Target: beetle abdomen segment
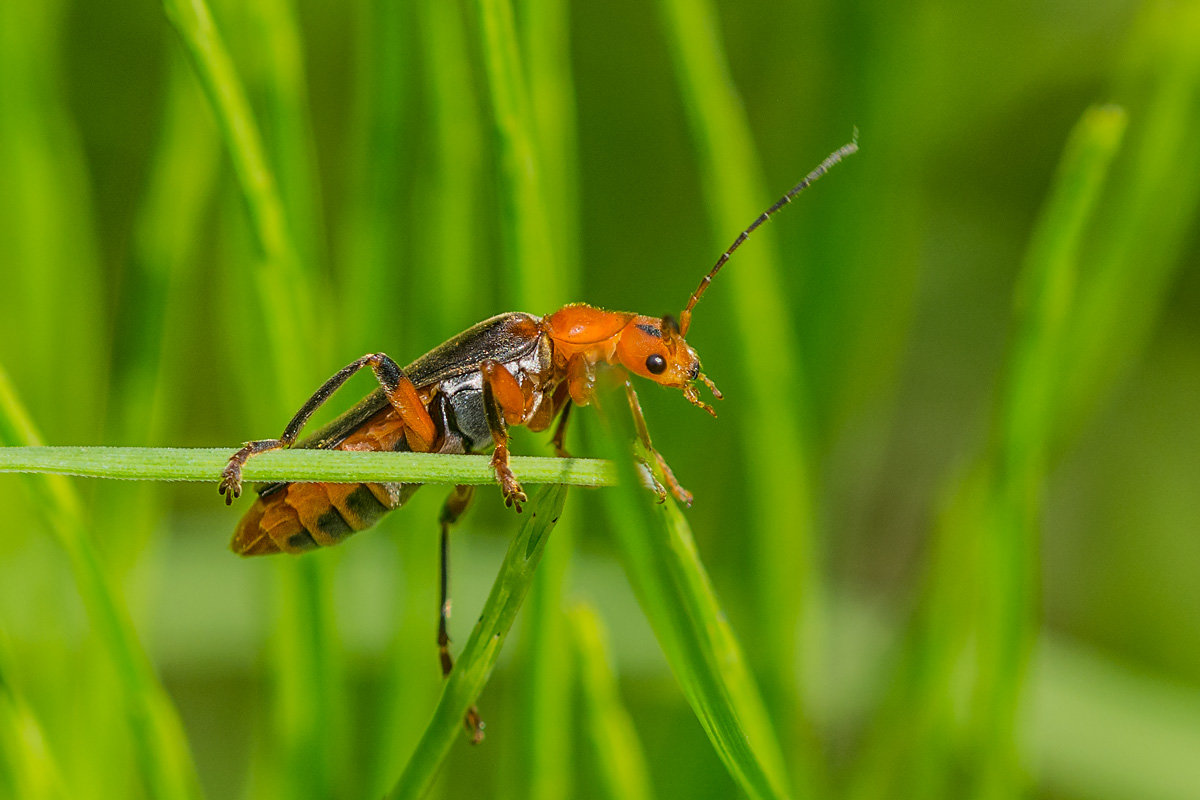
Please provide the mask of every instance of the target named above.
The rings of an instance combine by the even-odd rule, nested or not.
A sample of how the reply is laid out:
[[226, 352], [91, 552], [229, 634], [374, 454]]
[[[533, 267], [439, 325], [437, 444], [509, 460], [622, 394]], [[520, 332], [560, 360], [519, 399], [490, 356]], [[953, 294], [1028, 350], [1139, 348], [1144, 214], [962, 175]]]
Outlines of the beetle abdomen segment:
[[240, 555], [264, 555], [282, 552], [299, 553], [321, 546], [331, 546], [339, 543], [351, 534], [372, 526], [386, 513], [402, 505], [419, 486], [410, 484], [350, 484], [292, 483], [258, 499], [237, 525], [230, 548]]

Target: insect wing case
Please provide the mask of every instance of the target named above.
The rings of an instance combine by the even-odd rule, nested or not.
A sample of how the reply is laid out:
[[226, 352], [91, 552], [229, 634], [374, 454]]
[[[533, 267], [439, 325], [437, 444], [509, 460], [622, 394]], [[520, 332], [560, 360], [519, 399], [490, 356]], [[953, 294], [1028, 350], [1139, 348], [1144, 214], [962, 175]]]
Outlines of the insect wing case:
[[[443, 392], [452, 396], [464, 392], [477, 392], [478, 416], [483, 422], [483, 433], [488, 434], [482, 408], [480, 363], [488, 358], [508, 364], [537, 361], [539, 368], [549, 358], [538, 351], [541, 338], [538, 317], [526, 313], [510, 312], [493, 317], [476, 324], [413, 361], [403, 370], [419, 390], [436, 383], [443, 383]], [[377, 389], [347, 411], [296, 444], [295, 448], [318, 449], [334, 448], [389, 403], [381, 388]], [[465, 397], [453, 403], [457, 414], [470, 398]], [[483, 441], [470, 436], [473, 441]]]

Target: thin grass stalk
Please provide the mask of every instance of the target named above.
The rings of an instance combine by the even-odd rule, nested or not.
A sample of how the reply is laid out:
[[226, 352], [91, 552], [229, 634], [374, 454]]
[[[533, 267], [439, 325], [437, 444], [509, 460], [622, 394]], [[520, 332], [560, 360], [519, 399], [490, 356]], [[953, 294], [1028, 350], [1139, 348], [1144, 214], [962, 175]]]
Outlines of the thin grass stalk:
[[537, 313], [568, 297], [563, 276], [556, 268], [551, 249], [549, 215], [545, 203], [533, 113], [521, 60], [510, 0], [478, 0], [477, 4], [486, 76], [499, 151], [503, 216], [502, 234], [505, 242], [505, 259], [509, 304], [533, 304], [528, 310]]
[[[151, 796], [168, 800], [181, 800], [202, 796], [196, 771], [181, 723], [165, 689], [161, 685], [138, 639], [123, 600], [109, 581], [94, 546], [87, 536], [82, 505], [70, 483], [60, 476], [28, 476], [27, 483], [52, 533], [66, 552], [76, 586], [100, 646], [114, 670], [122, 692], [141, 779]], [[0, 442], [7, 446], [40, 442], [40, 435], [0, 365]]]
[[560, 485], [549, 485], [538, 491], [525, 509], [526, 516], [521, 531], [510, 544], [503, 564], [475, 627], [446, 682], [433, 716], [403, 772], [388, 797], [392, 800], [416, 800], [428, 792], [452, 746], [463, 739], [463, 718], [486, 684], [497, 661], [505, 639], [530, 587], [550, 533], [562, 510], [567, 488]]
[[1081, 285], [1077, 311], [1072, 318], [1068, 347], [1070, 368], [1059, 403], [1060, 429], [1067, 438], [1089, 418], [1114, 383], [1147, 344], [1174, 281], [1186, 262], [1182, 256], [1192, 236], [1200, 197], [1200, 138], [1194, 134], [1200, 125], [1200, 8], [1194, 4], [1149, 4], [1144, 6], [1116, 78], [1115, 99], [1128, 108], [1135, 125], [1131, 130], [1127, 158], [1117, 165], [1112, 190], [1088, 253], [1087, 281]]
[[[415, 5], [421, 34], [422, 73], [428, 82], [429, 116], [434, 142], [433, 168], [428, 183], [430, 214], [420, 232], [428, 234], [426, 251], [420, 261], [437, 266], [416, 271], [432, 279], [420, 289], [438, 297], [449, 287], [481, 285], [483, 250], [472, 233], [477, 227], [483, 124], [472, 78], [463, 10], [458, 3], [439, 0], [423, 0]], [[486, 292], [455, 292], [453, 302], [435, 302], [424, 305], [439, 335], [448, 337], [466, 325], [488, 316]]]
[[[294, 250], [311, 285], [317, 282], [318, 267], [324, 260], [327, 245], [322, 214], [322, 190], [317, 164], [317, 151], [308, 99], [308, 80], [305, 69], [305, 47], [297, 20], [294, 0], [265, 0], [245, 6], [248, 38], [258, 44], [263, 70], [257, 81], [263, 95], [266, 149], [273, 174], [277, 177], [279, 192]], [[317, 337], [318, 346], [325, 337]]]
[[653, 494], [643, 490], [627, 450], [616, 443], [634, 441], [635, 434], [622, 398], [610, 391], [596, 401], [610, 434], [603, 443], [618, 467], [618, 489], [605, 495], [612, 531], [628, 577], [641, 606], [688, 701], [727, 770], [745, 793], [754, 799], [791, 797], [786, 764], [758, 689], [697, 553], [689, 525], [670, 497], [656, 504]]
[[[744, 396], [745, 417], [756, 424], [770, 420], [772, 447], [763, 449], [760, 437], [751, 431], [743, 432], [745, 483], [751, 494], [746, 500], [747, 536], [753, 580], [753, 617], [761, 627], [753, 632], [755, 666], [763, 676], [771, 708], [790, 739], [801, 732], [796, 726], [798, 657], [797, 642], [808, 640], [805, 628], [820, 595], [811, 458], [805, 430], [808, 415], [801, 354], [790, 324], [778, 259], [773, 255], [769, 231], [758, 231], [754, 241], [740, 250], [724, 281], [723, 291], [733, 298], [732, 330], [738, 339], [747, 377], [742, 386], [764, 386], [761, 376], [770, 376], [770, 388]], [[659, 7], [700, 160], [703, 183], [713, 227], [721, 232], [718, 247], [722, 249], [776, 196], [762, 188], [750, 127], [729, 73], [715, 12], [707, 0], [661, 0]], [[807, 794], [816, 783], [813, 755], [799, 747], [790, 762], [796, 778]], [[703, 317], [715, 310], [699, 308], [700, 330], [704, 329]]]
[[355, 354], [393, 347], [389, 337], [400, 337], [402, 327], [397, 324], [397, 301], [402, 311], [417, 313], [411, 289], [401, 280], [406, 271], [397, 267], [405, 252], [406, 231], [401, 210], [406, 207], [404, 163], [413, 146], [410, 126], [413, 88], [410, 83], [408, 28], [412, 26], [411, 4], [363, 2], [354, 6], [356, 63], [351, 138], [350, 178], [345, 212], [338, 222], [338, 258], [334, 272], [340, 293], [341, 311], [338, 326], [345, 342]]
[[1099, 107], [1087, 111], [1071, 134], [1048, 200], [1033, 235], [1020, 278], [1017, 318], [996, 420], [992, 452], [988, 457], [989, 492], [973, 535], [981, 537], [982, 618], [976, 646], [978, 679], [973, 705], [974, 751], [980, 783], [977, 796], [1001, 799], [1018, 795], [1024, 787], [1017, 731], [1018, 713], [1024, 706], [1029, 660], [1037, 628], [1038, 575], [1040, 550], [1039, 525], [1060, 380], [1069, 365], [1064, 361], [1064, 340], [1073, 308], [1081, 252], [1110, 164], [1119, 147], [1126, 124], [1125, 112], [1116, 107]]
[[[265, 452], [248, 462], [243, 472], [246, 482], [306, 481], [335, 482], [401, 482], [427, 484], [461, 484], [488, 485], [496, 483], [489, 456], [418, 453], [355, 452], [308, 449]], [[27, 472], [135, 480], [191, 480], [217, 483], [230, 453], [225, 448], [146, 448], [21, 446], [0, 448], [0, 472]], [[616, 472], [610, 463], [597, 459], [513, 456], [512, 466], [527, 483], [559, 483], [589, 487], [615, 485]]]
[[253, 276], [266, 332], [280, 408], [290, 407], [311, 388], [293, 353], [313, 351], [302, 321], [309, 316], [303, 310], [311, 309], [308, 282], [302, 272], [280, 195], [265, 154], [262, 140], [244, 89], [205, 0], [163, 0], [166, 12], [179, 34], [212, 109], [247, 205], [252, 233], [261, 257]]
[[[521, 0], [516, 4], [523, 83], [528, 86], [528, 116], [524, 121], [534, 140], [539, 189], [535, 201], [543, 207], [542, 217], [547, 221], [552, 264], [524, 260], [511, 266], [521, 275], [522, 306], [543, 314], [576, 297], [581, 282], [579, 276], [574, 101], [567, 4], [561, 0]], [[523, 684], [523, 709], [527, 734], [519, 739], [523, 787], [530, 800], [554, 800], [572, 797], [573, 756], [571, 687], [573, 667], [563, 603], [574, 543], [572, 515], [568, 514], [548, 548], [530, 598], [521, 659], [529, 668]], [[549, 270], [560, 279], [546, 287], [543, 283]], [[524, 259], [536, 257], [535, 252], [526, 252]]]
[[601, 795], [612, 800], [650, 800], [653, 795], [646, 758], [628, 710], [622, 701], [606, 630], [597, 612], [591, 606], [580, 604], [573, 607], [568, 615], [571, 640], [573, 644], [583, 710], [583, 725], [592, 749]]

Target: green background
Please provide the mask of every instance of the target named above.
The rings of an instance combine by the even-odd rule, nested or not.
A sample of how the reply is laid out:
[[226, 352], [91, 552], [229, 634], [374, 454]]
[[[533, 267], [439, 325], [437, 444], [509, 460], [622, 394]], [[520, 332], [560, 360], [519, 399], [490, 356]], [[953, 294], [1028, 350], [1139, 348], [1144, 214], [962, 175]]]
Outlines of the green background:
[[[200, 81], [182, 4], [157, 5], [5, 0], [0, 14], [0, 364], [47, 444], [227, 446], [276, 434], [318, 383], [361, 353], [383, 350], [403, 364], [485, 315], [516, 309], [546, 314], [570, 299], [648, 314], [677, 313], [714, 259], [757, 214], [858, 129], [861, 148], [742, 247], [699, 305], [689, 339], [725, 396], [716, 420], [650, 384], [640, 391], [654, 442], [697, 500], [688, 514], [704, 562], [768, 702], [798, 797], [1189, 798], [1200, 788], [1200, 283], [1195, 222], [1200, 170], [1200, 11], [1194, 3], [578, 3], [212, 3], [256, 132], [221, 128], [212, 109], [225, 84]], [[294, 559], [240, 561], [225, 549], [236, 518], [209, 485], [75, 482], [83, 510], [63, 524], [38, 481], [0, 474], [0, 796], [156, 796], [88, 595], [54, 531], [67, 523], [90, 539], [178, 715], [207, 796], [372, 797], [393, 785], [436, 700], [436, 486], [347, 546]], [[547, 573], [480, 702], [490, 735], [480, 748], [457, 744], [441, 777], [443, 796], [608, 797], [617, 765], [585, 732], [595, 687], [581, 676], [564, 603], [598, 607], [636, 741], [622, 737], [659, 797], [726, 797], [738, 791], [686, 703], [628, 586], [600, 491], [572, 490]], [[453, 538], [454, 640], [464, 643], [518, 520], [485, 488]], [[546, 455], [545, 437], [520, 436], [516, 453]], [[342, 408], [372, 386], [364, 375], [333, 402]], [[595, 437], [573, 429], [568, 448], [585, 457]], [[594, 412], [581, 408], [574, 421], [594, 435]], [[246, 162], [258, 138], [267, 161]]]

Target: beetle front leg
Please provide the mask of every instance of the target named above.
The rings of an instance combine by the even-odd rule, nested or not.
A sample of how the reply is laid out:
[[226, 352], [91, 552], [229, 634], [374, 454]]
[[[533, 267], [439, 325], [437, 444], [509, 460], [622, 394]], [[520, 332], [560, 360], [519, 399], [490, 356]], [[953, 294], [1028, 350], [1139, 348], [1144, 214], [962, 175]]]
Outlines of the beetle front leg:
[[654, 449], [638, 398], [631, 381], [627, 377], [625, 381], [625, 390], [639, 439], [648, 452], [653, 455], [662, 472], [668, 487], [673, 495], [681, 502], [690, 507], [694, 499], [692, 494], [679, 484], [668, 464], [659, 452]]
[[230, 458], [222, 474], [219, 490], [229, 504], [241, 494], [242, 469], [249, 458], [263, 452], [291, 447], [296, 441], [303, 426], [321, 405], [353, 375], [365, 366], [370, 366], [390, 403], [400, 416], [411, 435], [410, 444], [417, 451], [428, 450], [436, 437], [436, 426], [422, 402], [412, 382], [392, 359], [382, 352], [363, 356], [340, 370], [323, 384], [307, 401], [288, 424], [280, 438], [248, 442]]
[[500, 362], [489, 359], [481, 363], [480, 370], [483, 376], [483, 396], [486, 418], [495, 446], [491, 462], [503, 494], [506, 506], [514, 507], [519, 514], [522, 510], [521, 503], [527, 502], [527, 496], [509, 465], [509, 454], [507, 425], [522, 423], [525, 405], [524, 396], [517, 381]]

